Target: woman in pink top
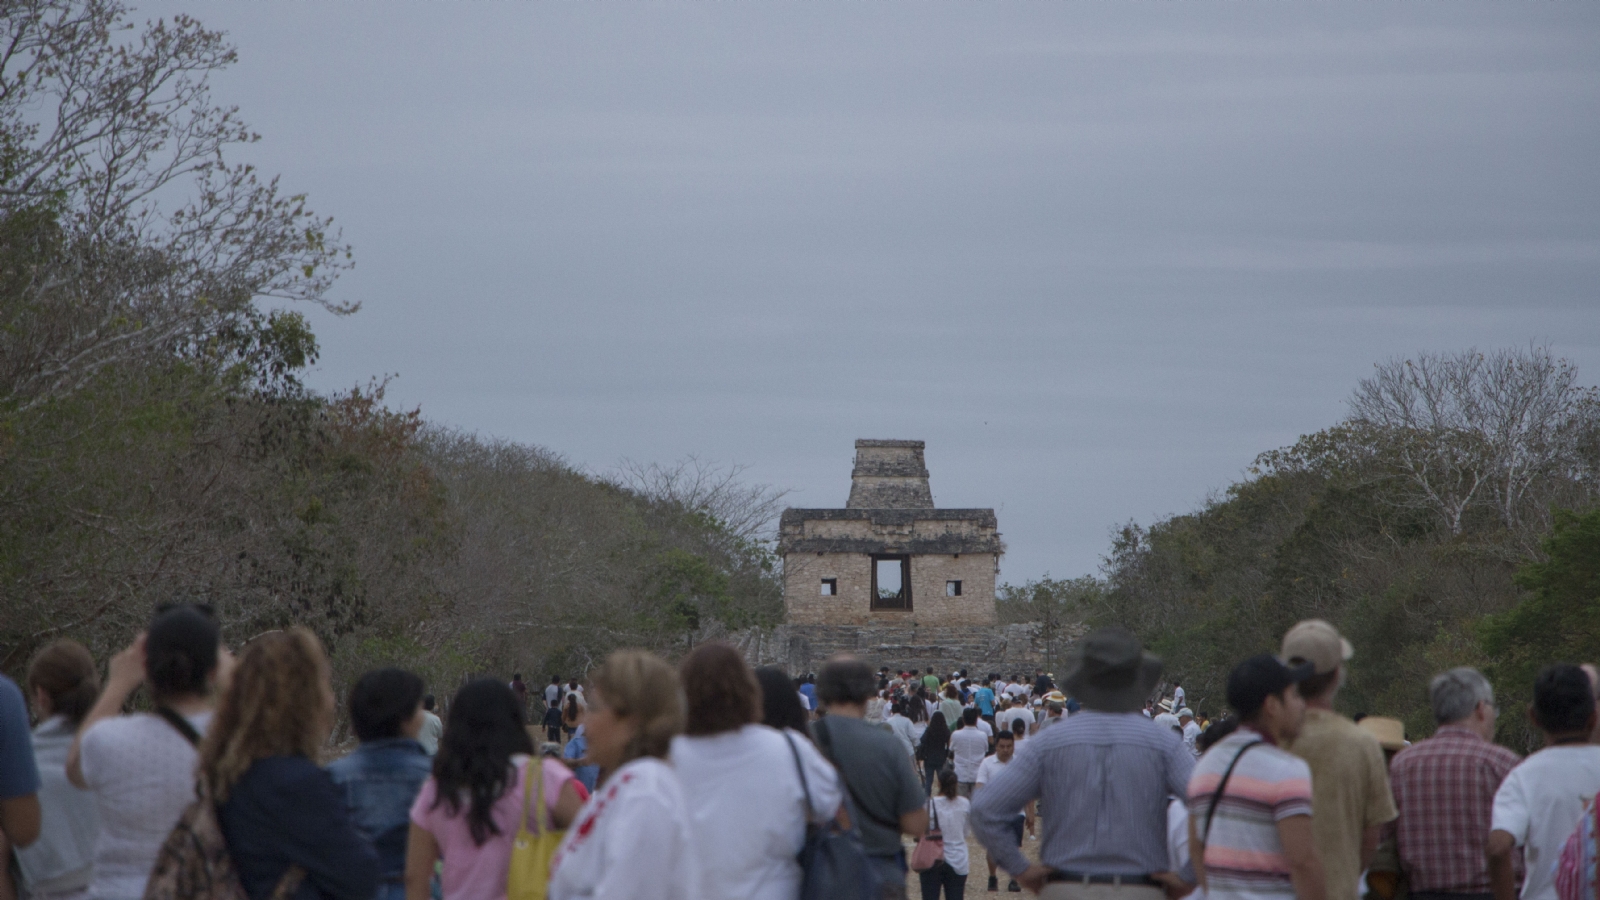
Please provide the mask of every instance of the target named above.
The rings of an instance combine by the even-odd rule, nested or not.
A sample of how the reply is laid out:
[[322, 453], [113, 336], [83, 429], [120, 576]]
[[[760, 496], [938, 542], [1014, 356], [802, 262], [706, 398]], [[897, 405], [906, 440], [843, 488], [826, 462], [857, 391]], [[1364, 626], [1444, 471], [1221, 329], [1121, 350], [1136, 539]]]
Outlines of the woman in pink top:
[[523, 770], [531, 764], [544, 778], [546, 827], [567, 828], [583, 804], [572, 771], [555, 759], [534, 759], [521, 705], [510, 687], [494, 678], [470, 681], [454, 697], [431, 775], [412, 806], [405, 879], [407, 900], [428, 900], [436, 861], [443, 859], [442, 883], [444, 900], [505, 900], [512, 841], [517, 833], [524, 802]]

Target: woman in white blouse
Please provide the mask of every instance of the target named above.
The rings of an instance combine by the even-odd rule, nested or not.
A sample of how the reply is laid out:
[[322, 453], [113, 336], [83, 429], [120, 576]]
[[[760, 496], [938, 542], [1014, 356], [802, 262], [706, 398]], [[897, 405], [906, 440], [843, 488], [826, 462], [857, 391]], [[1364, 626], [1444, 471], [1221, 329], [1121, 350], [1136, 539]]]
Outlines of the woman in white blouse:
[[673, 737], [682, 730], [684, 717], [682, 695], [676, 672], [657, 656], [637, 649], [614, 651], [591, 679], [586, 726], [590, 759], [601, 767], [599, 787], [579, 812], [553, 857], [549, 895], [552, 900], [617, 900], [647, 897], [668, 900], [689, 900], [703, 896], [685, 800], [676, 772], [665, 760]]
[[824, 822], [836, 815], [842, 798], [837, 773], [804, 735], [760, 724], [763, 696], [755, 676], [736, 649], [726, 643], [714, 642], [698, 645], [679, 665], [688, 708], [686, 734], [673, 740], [671, 755], [688, 803], [697, 854], [702, 869], [701, 896], [709, 900], [797, 900], [803, 875], [796, 858], [804, 843], [807, 821]]

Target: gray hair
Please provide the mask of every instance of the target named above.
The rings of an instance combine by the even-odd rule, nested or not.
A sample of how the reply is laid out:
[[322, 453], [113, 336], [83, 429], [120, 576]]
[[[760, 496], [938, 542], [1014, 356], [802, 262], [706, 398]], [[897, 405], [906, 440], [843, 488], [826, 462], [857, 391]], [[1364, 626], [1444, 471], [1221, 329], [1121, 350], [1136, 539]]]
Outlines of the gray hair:
[[1440, 725], [1451, 724], [1465, 719], [1471, 715], [1480, 702], [1493, 703], [1493, 687], [1482, 673], [1472, 667], [1458, 667], [1435, 676], [1430, 685], [1430, 702], [1436, 722]]

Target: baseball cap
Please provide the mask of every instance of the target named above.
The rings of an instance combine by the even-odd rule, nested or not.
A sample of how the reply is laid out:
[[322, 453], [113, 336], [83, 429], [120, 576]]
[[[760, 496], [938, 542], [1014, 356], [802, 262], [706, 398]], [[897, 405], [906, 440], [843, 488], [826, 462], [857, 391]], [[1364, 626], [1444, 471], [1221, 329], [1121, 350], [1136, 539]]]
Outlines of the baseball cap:
[[1259, 654], [1239, 663], [1230, 673], [1226, 687], [1227, 701], [1238, 713], [1241, 718], [1248, 719], [1261, 709], [1267, 697], [1278, 694], [1291, 685], [1297, 684], [1315, 674], [1314, 665], [1308, 662], [1292, 667], [1270, 654]]
[[1316, 674], [1328, 674], [1353, 655], [1353, 647], [1330, 622], [1318, 619], [1300, 621], [1286, 633], [1282, 643], [1281, 656], [1292, 664], [1297, 660], [1314, 663]]
[[1179, 718], [1187, 716], [1193, 718], [1195, 713], [1188, 707], [1183, 707], [1178, 710], [1176, 714]]

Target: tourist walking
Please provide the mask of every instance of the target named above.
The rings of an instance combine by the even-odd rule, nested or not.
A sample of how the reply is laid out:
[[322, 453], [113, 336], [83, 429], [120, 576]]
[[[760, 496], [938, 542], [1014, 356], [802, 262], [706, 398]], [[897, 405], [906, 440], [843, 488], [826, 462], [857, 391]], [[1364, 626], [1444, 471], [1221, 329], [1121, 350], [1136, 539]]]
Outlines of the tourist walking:
[[836, 766], [855, 811], [867, 854], [878, 874], [882, 900], [902, 900], [905, 896], [906, 867], [900, 835], [920, 837], [927, 827], [926, 795], [898, 738], [864, 722], [865, 701], [872, 693], [874, 681], [869, 665], [850, 655], [838, 655], [829, 660], [818, 675], [818, 694], [827, 714], [812, 727], [819, 749]]
[[[1166, 797], [1184, 792], [1195, 763], [1176, 734], [1158, 729], [1138, 711], [1160, 677], [1162, 661], [1143, 650], [1137, 638], [1124, 628], [1112, 627], [1092, 631], [1075, 647], [1062, 683], [1086, 706], [1084, 711], [1031, 737], [1028, 752], [1014, 759], [975, 800], [972, 812], [973, 831], [992, 857], [1024, 887], [1053, 900], [1097, 898], [1115, 884], [1122, 900], [1163, 900], [1161, 883], [1155, 876], [1166, 871]], [[1029, 803], [1041, 799], [1045, 809], [1039, 863], [1030, 865], [1014, 841], [1013, 822]]]
[[[183, 604], [158, 611], [147, 631], [110, 660], [105, 687], [81, 726], [67, 762], [68, 779], [93, 793], [100, 821], [90, 892], [96, 900], [139, 900], [157, 855], [166, 837], [195, 796], [196, 749], [212, 718], [212, 693], [231, 658], [220, 644], [220, 628], [208, 608]], [[142, 683], [148, 686], [155, 712], [121, 715], [120, 711]]]
[[961, 726], [951, 735], [950, 742], [954, 767], [957, 777], [961, 796], [970, 798], [977, 779], [978, 769], [990, 750], [988, 738], [978, 729], [979, 717], [977, 708], [970, 708], [963, 711]]
[[[38, 798], [40, 828], [38, 840], [14, 851], [23, 894], [35, 900], [79, 900], [86, 897], [92, 873], [94, 847], [99, 831], [99, 819], [92, 794], [68, 782], [65, 768], [74, 736], [99, 694], [99, 680], [90, 651], [76, 641], [62, 640], [45, 647], [30, 661], [26, 682], [39, 719], [30, 741], [39, 776]], [[4, 866], [0, 864], [0, 878], [4, 878]]]
[[488, 678], [469, 681], [453, 697], [432, 773], [411, 807], [405, 876], [407, 900], [429, 900], [436, 864], [442, 859], [441, 883], [444, 900], [504, 900], [513, 843], [531, 798], [537, 798], [541, 789], [535, 778], [541, 778], [545, 808], [534, 813], [545, 817], [544, 827], [558, 830], [569, 826], [582, 803], [573, 773], [558, 760], [536, 755], [516, 696], [503, 681]]
[[1305, 719], [1305, 702], [1297, 687], [1315, 672], [1311, 663], [1291, 668], [1275, 657], [1264, 653], [1246, 660], [1231, 670], [1226, 687], [1228, 704], [1236, 711], [1239, 725], [1203, 754], [1185, 793], [1189, 804], [1189, 853], [1205, 900], [1325, 900], [1327, 886], [1313, 834], [1312, 772], [1307, 762], [1281, 748], [1293, 744]]
[[922, 900], [939, 900], [941, 892], [946, 900], [964, 900], [965, 885], [970, 871], [969, 851], [966, 840], [967, 822], [970, 811], [970, 800], [960, 795], [955, 773], [947, 768], [938, 772], [938, 791], [929, 798], [930, 826], [941, 834], [943, 846], [943, 856], [933, 867], [919, 873]]
[[551, 900], [648, 897], [664, 900], [690, 900], [701, 897], [700, 874], [687, 801], [675, 771], [666, 761], [673, 738], [684, 728], [685, 714], [679, 676], [666, 662], [643, 650], [621, 650], [613, 652], [592, 676], [586, 724], [591, 756], [601, 768], [600, 788], [585, 803], [552, 859]]
[[418, 739], [426, 721], [422, 706], [425, 684], [418, 675], [398, 668], [383, 668], [363, 674], [349, 693], [348, 710], [351, 725], [360, 743], [354, 751], [327, 766], [329, 774], [340, 789], [358, 832], [375, 847], [379, 859], [381, 880], [376, 900], [404, 900], [405, 857], [409, 839], [410, 810], [432, 769], [432, 760]]
[[1544, 748], [1527, 757], [1509, 772], [1495, 794], [1489, 840], [1487, 846], [1491, 882], [1495, 900], [1513, 900], [1515, 889], [1512, 865], [1514, 848], [1523, 848], [1527, 872], [1520, 895], [1523, 900], [1556, 900], [1555, 867], [1563, 848], [1584, 812], [1600, 793], [1600, 747], [1589, 743], [1596, 721], [1596, 700], [1588, 675], [1577, 665], [1557, 664], [1541, 670], [1534, 682], [1532, 718], [1544, 737]]
[[1197, 758], [1201, 754], [1196, 743], [1202, 732], [1201, 726], [1196, 722], [1194, 712], [1186, 706], [1180, 708], [1177, 714], [1182, 732], [1182, 739], [1187, 749]]
[[915, 765], [916, 752], [918, 739], [908, 713], [917, 703], [916, 698], [897, 700], [884, 724], [899, 742], [908, 759]]
[[[1013, 759], [1016, 747], [1015, 734], [1002, 731], [997, 735], [994, 754], [983, 759], [979, 766], [973, 790], [974, 797], [996, 778]], [[1021, 848], [1025, 829], [1031, 831], [1033, 827], [1033, 803], [1015, 817], [1011, 824], [1016, 847]], [[993, 856], [988, 856], [988, 891], [996, 891], [998, 886], [997, 869]], [[1021, 888], [1013, 876], [1007, 888], [1008, 892], [1020, 892]]]
[[1397, 817], [1383, 752], [1375, 736], [1333, 710], [1333, 701], [1345, 678], [1354, 647], [1328, 622], [1314, 619], [1299, 622], [1284, 635], [1281, 655], [1290, 665], [1313, 664], [1315, 673], [1297, 686], [1308, 707], [1302, 727], [1289, 749], [1308, 763], [1312, 773], [1315, 840], [1326, 879], [1328, 900], [1357, 900], [1360, 880], [1379, 844], [1383, 826]]
[[919, 742], [918, 753], [923, 769], [924, 791], [930, 795], [934, 793], [933, 787], [939, 771], [944, 768], [949, 758], [949, 744], [951, 733], [942, 715], [936, 715], [931, 718], [929, 725]]
[[335, 707], [328, 662], [317, 638], [306, 628], [298, 627], [259, 636], [245, 647], [200, 748], [201, 800], [217, 804], [217, 817], [235, 870], [249, 900], [268, 900], [284, 881], [300, 880], [292, 895], [297, 900], [370, 900], [378, 889], [381, 871], [377, 853], [353, 822], [341, 790], [315, 760], [334, 725]]
[[436, 755], [443, 730], [443, 725], [442, 721], [435, 711], [436, 700], [433, 694], [425, 694], [422, 701], [422, 721], [416, 739], [430, 758]]
[[837, 773], [808, 740], [760, 724], [761, 692], [754, 675], [737, 650], [724, 642], [707, 642], [690, 651], [679, 666], [687, 708], [685, 733], [672, 740], [671, 757], [687, 802], [697, 861], [701, 870], [701, 897], [711, 900], [797, 900], [803, 876], [797, 857], [804, 845], [808, 822], [826, 822], [837, 814], [842, 798]]
[[946, 720], [947, 730], [952, 731], [960, 726], [962, 711], [959, 689], [952, 683], [945, 686], [944, 691], [938, 702], [938, 708], [942, 716]]
[[1390, 767], [1391, 785], [1398, 813], [1395, 829], [1400, 868], [1407, 876], [1410, 895], [1417, 900], [1489, 900], [1491, 887], [1484, 848], [1488, 840], [1495, 792], [1520, 759], [1513, 751], [1493, 743], [1497, 713], [1492, 686], [1478, 670], [1462, 666], [1433, 677], [1429, 690], [1430, 705], [1438, 728], [1433, 736], [1398, 753]]

